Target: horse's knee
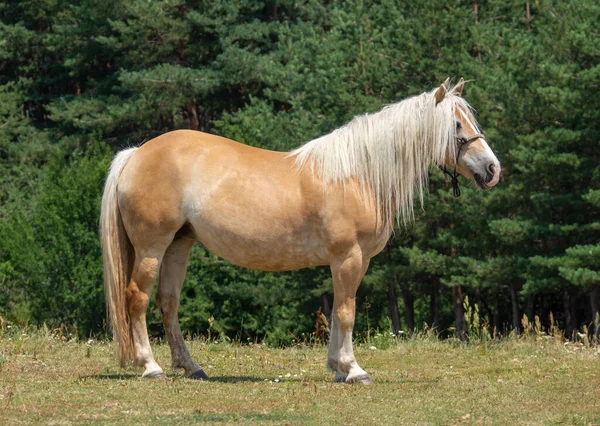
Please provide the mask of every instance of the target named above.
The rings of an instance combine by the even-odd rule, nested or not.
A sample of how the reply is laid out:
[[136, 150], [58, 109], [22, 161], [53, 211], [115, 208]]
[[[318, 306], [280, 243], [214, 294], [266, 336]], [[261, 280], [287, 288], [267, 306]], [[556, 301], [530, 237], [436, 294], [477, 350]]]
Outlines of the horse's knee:
[[128, 287], [126, 291], [126, 297], [128, 309], [131, 316], [138, 316], [146, 311], [149, 303], [149, 298], [147, 294], [139, 289], [137, 283], [131, 282]]
[[352, 303], [346, 303], [339, 306], [335, 309], [335, 316], [341, 330], [343, 332], [349, 328], [353, 328], [355, 319], [355, 309], [354, 300], [352, 300]]

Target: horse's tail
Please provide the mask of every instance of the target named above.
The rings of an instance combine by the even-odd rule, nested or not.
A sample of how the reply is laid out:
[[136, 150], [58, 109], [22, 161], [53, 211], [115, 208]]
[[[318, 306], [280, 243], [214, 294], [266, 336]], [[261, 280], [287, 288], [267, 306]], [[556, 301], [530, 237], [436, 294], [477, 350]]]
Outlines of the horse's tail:
[[133, 357], [133, 342], [130, 328], [130, 324], [126, 301], [126, 288], [129, 282], [133, 265], [133, 247], [125, 231], [118, 203], [117, 182], [122, 171], [137, 148], [131, 148], [120, 152], [113, 159], [107, 178], [102, 199], [100, 222], [100, 230], [103, 255], [104, 281], [108, 324], [112, 326], [114, 340], [117, 344], [119, 362], [123, 366]]

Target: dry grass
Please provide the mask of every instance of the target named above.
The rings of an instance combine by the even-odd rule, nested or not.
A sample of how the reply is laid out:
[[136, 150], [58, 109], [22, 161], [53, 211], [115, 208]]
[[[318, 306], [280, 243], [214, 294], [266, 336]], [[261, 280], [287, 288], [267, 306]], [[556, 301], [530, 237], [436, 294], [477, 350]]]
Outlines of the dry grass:
[[[48, 330], [29, 334], [18, 331], [0, 336], [0, 424], [234, 424], [600, 424], [600, 349], [582, 344], [566, 344], [560, 339], [548, 337], [517, 339], [466, 345], [423, 336], [398, 342], [386, 341], [389, 348], [372, 350], [366, 345], [357, 347], [356, 356], [377, 384], [370, 387], [335, 384], [324, 368], [326, 350], [324, 346], [275, 349], [257, 345], [238, 345], [189, 341], [190, 350], [211, 377], [210, 381], [200, 382], [185, 379], [166, 368], [169, 376], [166, 380], [142, 380], [137, 369], [122, 370], [117, 367], [113, 347], [105, 341], [76, 342]], [[166, 367], [170, 361], [168, 346], [156, 343], [154, 350], [159, 362]]]

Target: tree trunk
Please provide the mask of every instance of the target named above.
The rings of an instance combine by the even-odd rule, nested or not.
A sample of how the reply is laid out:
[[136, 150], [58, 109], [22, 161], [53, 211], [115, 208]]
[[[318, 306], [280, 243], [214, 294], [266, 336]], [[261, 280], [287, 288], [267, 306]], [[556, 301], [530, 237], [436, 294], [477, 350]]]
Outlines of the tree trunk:
[[571, 298], [569, 310], [570, 310], [571, 326], [573, 329], [574, 334], [576, 334], [578, 329], [577, 312], [577, 301], [578, 293], [577, 290], [575, 295], [570, 294]]
[[189, 124], [189, 128], [193, 130], [198, 130], [199, 126], [199, 122], [197, 109], [195, 104], [194, 101], [190, 101], [186, 106], [186, 110], [188, 114]]
[[[185, 67], [186, 65], [184, 40], [179, 38], [178, 43], [178, 52], [179, 64], [181, 67]], [[179, 11], [179, 15], [182, 21], [185, 20], [185, 6], [183, 5], [178, 6]]]
[[596, 285], [591, 287], [589, 293], [591, 309], [592, 314], [593, 330], [593, 334], [596, 340], [596, 342], [600, 342], [600, 317], [598, 322], [595, 321], [600, 315], [600, 286]]
[[401, 328], [400, 312], [399, 312], [397, 300], [397, 296], [394, 283], [390, 280], [388, 283], [388, 303], [390, 316], [392, 324], [393, 333], [397, 336]]
[[465, 315], [462, 292], [461, 286], [453, 286], [452, 289], [453, 302], [455, 314], [455, 323], [456, 337], [462, 341], [466, 341], [467, 339]]
[[[477, 0], [474, 0], [473, 3], [474, 23], [476, 26], [478, 23], [478, 12], [479, 12], [478, 8], [478, 4]], [[475, 49], [477, 56], [478, 61], [482, 63], [482, 58], [481, 51], [477, 46]]]
[[568, 289], [563, 289], [562, 294], [563, 307], [564, 323], [564, 327], [567, 339], [573, 339], [576, 328], [576, 318], [574, 314], [573, 305]]
[[509, 287], [511, 299], [512, 311], [512, 327], [518, 335], [520, 331], [520, 316], [518, 302], [518, 296], [515, 287], [511, 285]]
[[402, 291], [403, 298], [405, 310], [405, 317], [408, 331], [410, 332], [414, 331], [414, 297], [412, 293], [409, 289], [403, 288]]
[[484, 323], [483, 318], [483, 305], [480, 288], [476, 288], [476, 295], [475, 300], [477, 308], [478, 315], [479, 321], [478, 327], [479, 329], [479, 334], [481, 337]]
[[530, 294], [530, 295], [527, 296], [527, 299], [526, 312], [529, 323], [533, 323], [534, 321], [534, 296]]
[[436, 279], [433, 283], [433, 288], [430, 297], [430, 310], [432, 321], [432, 328], [435, 330], [439, 329], [440, 325], [439, 309], [440, 297], [439, 281]]
[[542, 296], [542, 310], [540, 319], [540, 323], [543, 328], [549, 330], [553, 325], [550, 320], [550, 316], [552, 312], [553, 303], [551, 298], [547, 296]]
[[273, 21], [277, 21], [280, 19], [279, 15], [278, 8], [277, 4], [273, 4], [271, 10], [271, 18]]
[[498, 334], [500, 331], [499, 304], [499, 296], [498, 291], [494, 291], [493, 302], [493, 313], [492, 317], [493, 335]]
[[493, 323], [490, 323], [490, 321], [493, 321], [494, 312], [493, 311], [493, 306], [491, 310], [490, 307], [487, 302], [485, 298], [481, 298], [482, 307], [480, 308], [486, 311], [484, 315], [480, 310], [480, 317], [485, 316], [483, 317], [487, 317], [487, 325], [492, 327], [493, 329]]

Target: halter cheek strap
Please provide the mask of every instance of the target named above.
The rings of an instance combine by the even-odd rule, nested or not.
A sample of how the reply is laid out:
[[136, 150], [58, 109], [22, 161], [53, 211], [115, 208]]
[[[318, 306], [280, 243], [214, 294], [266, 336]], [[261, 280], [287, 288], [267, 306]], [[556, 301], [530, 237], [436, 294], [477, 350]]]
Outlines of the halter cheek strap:
[[446, 169], [446, 164], [442, 169], [444, 173], [450, 177], [453, 188], [453, 193], [454, 197], [458, 197], [462, 194], [458, 183], [458, 177], [457, 168], [459, 156], [463, 146], [474, 141], [475, 140], [484, 137], [484, 134], [477, 133], [467, 138], [456, 138], [459, 145], [456, 156], [454, 167], [452, 173]]

